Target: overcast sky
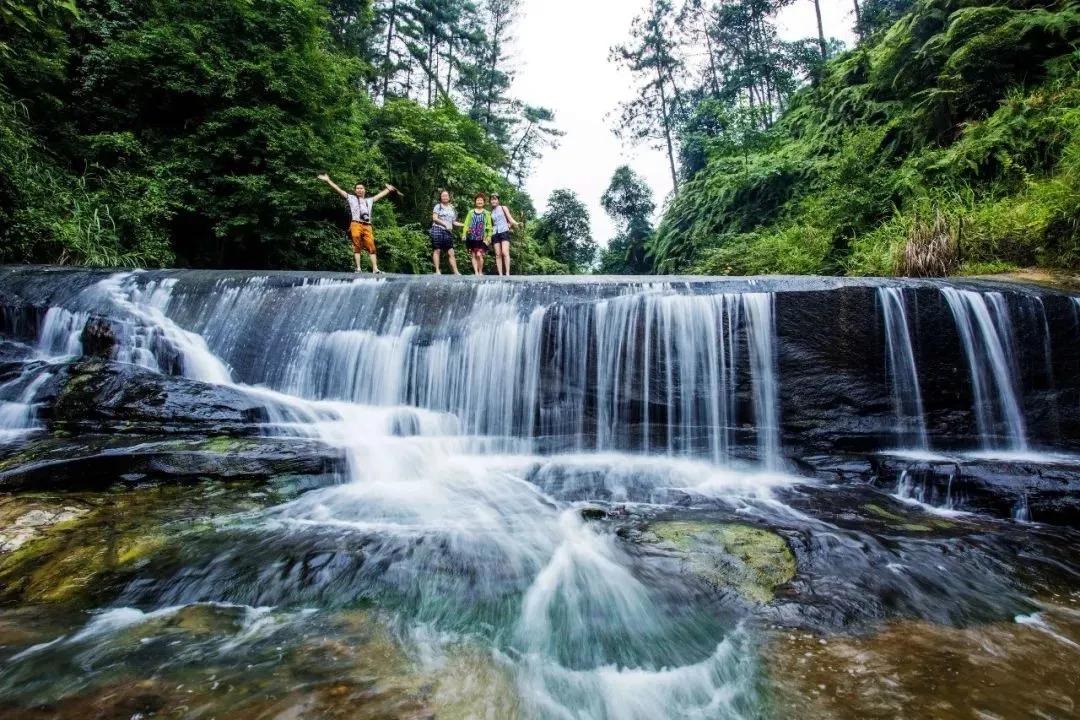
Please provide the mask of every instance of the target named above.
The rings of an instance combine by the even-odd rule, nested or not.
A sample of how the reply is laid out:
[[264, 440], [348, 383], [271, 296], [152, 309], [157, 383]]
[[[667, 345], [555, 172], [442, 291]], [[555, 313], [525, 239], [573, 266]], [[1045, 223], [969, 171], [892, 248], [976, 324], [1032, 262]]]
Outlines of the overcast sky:
[[[646, 0], [523, 0], [522, 16], [515, 30], [514, 51], [517, 73], [512, 90], [514, 95], [529, 103], [549, 107], [555, 112], [557, 126], [566, 132], [558, 149], [547, 151], [526, 184], [538, 209], [542, 211], [552, 190], [564, 187], [574, 190], [589, 206], [594, 237], [603, 245], [614, 235], [613, 225], [600, 207], [599, 200], [617, 166], [627, 164], [646, 179], [653, 189], [658, 205], [671, 192], [671, 182], [665, 154], [645, 146], [624, 146], [612, 131], [619, 101], [633, 97], [634, 77], [608, 61], [609, 47], [627, 41], [632, 20], [646, 5]], [[780, 31], [785, 40], [816, 35], [816, 23], [812, 0], [797, 0], [780, 14]], [[826, 35], [852, 44], [853, 4], [850, 0], [822, 0], [823, 20]]]

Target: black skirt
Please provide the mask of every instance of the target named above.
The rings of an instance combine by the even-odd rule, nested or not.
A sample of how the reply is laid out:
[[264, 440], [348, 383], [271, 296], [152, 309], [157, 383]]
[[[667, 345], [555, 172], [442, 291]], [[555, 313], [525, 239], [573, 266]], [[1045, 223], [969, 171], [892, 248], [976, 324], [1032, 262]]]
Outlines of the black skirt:
[[433, 225], [430, 232], [432, 248], [435, 250], [452, 250], [454, 243], [454, 235], [444, 227], [437, 225]]

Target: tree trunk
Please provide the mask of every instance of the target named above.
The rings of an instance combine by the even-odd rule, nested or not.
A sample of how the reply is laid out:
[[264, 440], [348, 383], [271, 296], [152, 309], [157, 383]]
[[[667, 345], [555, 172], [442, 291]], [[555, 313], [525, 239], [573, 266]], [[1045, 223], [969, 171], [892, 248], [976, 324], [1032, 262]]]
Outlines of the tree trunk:
[[708, 25], [706, 20], [704, 32], [706, 40], [708, 56], [709, 56], [710, 82], [714, 97], [719, 97], [719, 87], [717, 74], [717, 70], [712, 42], [711, 36], [708, 29]]
[[[519, 152], [523, 146], [534, 126], [531, 122], [520, 139], [516, 144], [508, 160], [506, 171], [504, 177], [509, 181], [510, 174], [516, 161]], [[519, 172], [518, 177], [520, 178], [521, 174]]]
[[504, 28], [505, 18], [500, 14], [493, 18], [492, 29], [492, 44], [486, 92], [486, 116], [487, 129], [489, 134], [494, 123], [493, 110], [495, 91], [495, 81], [499, 58], [501, 53], [501, 36]]
[[452, 78], [454, 62], [454, 37], [451, 35], [448, 39], [449, 46], [448, 50], [446, 82], [445, 90], [448, 100], [449, 98], [452, 86]]
[[660, 93], [661, 99], [662, 118], [670, 170], [673, 183], [673, 194], [677, 194], [678, 187], [678, 183], [676, 167], [674, 159], [674, 150], [672, 137], [671, 120], [668, 111], [668, 103], [665, 90], [663, 75], [658, 65], [657, 69], [658, 79], [658, 88]]
[[391, 72], [391, 61], [392, 43], [394, 36], [396, 18], [397, 0], [392, 1], [388, 18], [388, 26], [384, 59], [384, 72], [382, 92], [383, 103], [385, 103], [388, 93], [388, 89]]
[[431, 108], [433, 104], [433, 92], [434, 66], [433, 59], [435, 51], [435, 38], [433, 34], [428, 36], [428, 49], [426, 73], [427, 75], [427, 107]]
[[861, 21], [861, 9], [859, 4], [859, 0], [853, 0], [854, 5], [855, 25], [856, 33], [861, 40], [863, 36]]
[[819, 46], [821, 58], [825, 62], [827, 55], [826, 42], [823, 27], [822, 17], [821, 13], [820, 0], [813, 0], [814, 2], [818, 31]]

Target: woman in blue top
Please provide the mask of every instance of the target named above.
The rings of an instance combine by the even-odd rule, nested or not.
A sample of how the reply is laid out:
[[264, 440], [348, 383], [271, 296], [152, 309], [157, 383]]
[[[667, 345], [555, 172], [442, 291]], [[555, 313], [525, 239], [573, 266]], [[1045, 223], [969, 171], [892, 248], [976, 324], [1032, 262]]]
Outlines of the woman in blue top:
[[492, 205], [491, 213], [493, 226], [492, 242], [498, 274], [510, 276], [510, 239], [511, 229], [519, 226], [518, 222], [514, 219], [507, 207], [501, 205], [498, 194], [492, 193], [490, 197]]
[[453, 274], [460, 274], [457, 267], [454, 251], [454, 240], [453, 231], [455, 226], [460, 227], [461, 223], [457, 222], [456, 211], [451, 202], [450, 192], [443, 190], [440, 195], [439, 203], [434, 206], [432, 215], [433, 224], [430, 232], [433, 252], [432, 256], [435, 273], [441, 275], [441, 251], [446, 251]]

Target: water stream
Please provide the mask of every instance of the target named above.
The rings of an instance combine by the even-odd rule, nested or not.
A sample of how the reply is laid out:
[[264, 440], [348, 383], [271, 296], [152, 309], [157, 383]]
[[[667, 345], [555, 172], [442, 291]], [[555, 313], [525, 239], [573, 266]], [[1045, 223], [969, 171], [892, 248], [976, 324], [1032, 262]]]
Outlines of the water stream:
[[[832, 613], [854, 626], [896, 616], [928, 623], [992, 622], [1035, 610], [1032, 598], [1004, 573], [997, 558], [1012, 552], [1014, 536], [932, 514], [897, 520], [872, 496], [850, 500], [862, 523], [844, 517], [836, 491], [792, 472], [784, 440], [783, 383], [774, 291], [701, 289], [663, 282], [588, 286], [570, 295], [513, 283], [460, 284], [447, 291], [415, 283], [329, 279], [274, 286], [272, 278], [220, 279], [213, 286], [136, 273], [108, 276], [45, 315], [31, 364], [0, 386], [0, 433], [35, 432], [34, 400], [62, 358], [77, 355], [90, 307], [114, 320], [117, 361], [235, 389], [268, 403], [264, 436], [313, 438], [346, 454], [347, 468], [331, 482], [260, 506], [239, 503], [203, 525], [178, 525], [184, 542], [122, 576], [110, 601], [81, 619], [53, 618], [33, 643], [4, 641], [7, 617], [0, 611], [0, 709], [44, 704], [67, 718], [70, 697], [93, 703], [142, 677], [176, 717], [455, 717], [641, 720], [656, 718], [747, 718], [783, 716], [770, 673], [784, 664], [773, 655], [774, 630], [797, 618], [807, 627], [830, 627]], [[957, 324], [973, 388], [979, 448], [1029, 449], [1008, 308], [1001, 293], [941, 289]], [[930, 447], [905, 295], [898, 287], [876, 290], [886, 333], [885, 355], [900, 445], [919, 451]], [[799, 549], [790, 569], [821, 615], [772, 600], [773, 587], [744, 569], [761, 543], [779, 543], [775, 563]], [[904, 498], [953, 508], [951, 485], [942, 502], [902, 477]], [[728, 559], [716, 566], [699, 544], [725, 548]], [[1056, 633], [1073, 627], [1054, 618]], [[225, 502], [216, 490], [204, 502]]]
[[878, 299], [881, 305], [885, 331], [887, 371], [890, 378], [893, 402], [895, 408], [897, 434], [902, 447], [925, 451], [929, 446], [922, 396], [908, 322], [904, 297], [902, 289], [894, 287], [883, 287], [878, 289]]

